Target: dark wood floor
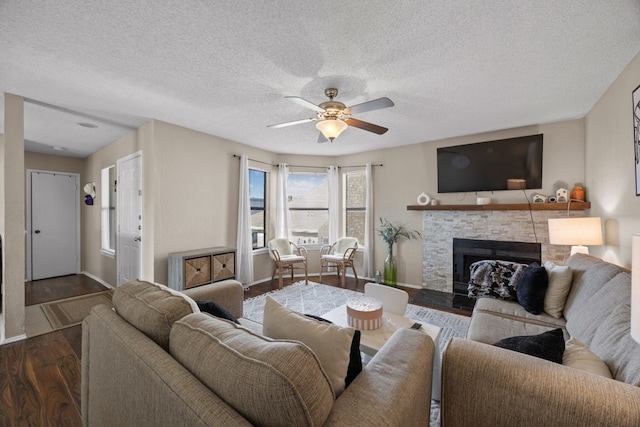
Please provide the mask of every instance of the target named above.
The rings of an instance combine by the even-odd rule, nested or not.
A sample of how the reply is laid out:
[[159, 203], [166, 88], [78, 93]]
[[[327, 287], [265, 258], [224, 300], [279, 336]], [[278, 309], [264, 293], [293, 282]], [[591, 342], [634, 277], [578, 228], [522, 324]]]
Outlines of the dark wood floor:
[[87, 294], [103, 291], [107, 289], [105, 286], [85, 275], [80, 274], [27, 282], [25, 285], [25, 305], [28, 306]]
[[[74, 326], [17, 342], [0, 346], [0, 426], [81, 426], [80, 398], [81, 376], [81, 343], [82, 333], [81, 326]], [[79, 275], [27, 283], [25, 291], [25, 299], [27, 305], [36, 304], [100, 291], [105, 289], [101, 284], [83, 275]], [[277, 280], [254, 285], [245, 294], [245, 299], [260, 295], [277, 289]], [[363, 292], [366, 281], [355, 282], [354, 278], [348, 278], [346, 284], [347, 289]], [[340, 286], [337, 276], [323, 276], [323, 283], [332, 286]], [[410, 294], [410, 303], [420, 290], [404, 288]], [[285, 286], [299, 280], [284, 280]], [[310, 278], [317, 281], [317, 277]]]

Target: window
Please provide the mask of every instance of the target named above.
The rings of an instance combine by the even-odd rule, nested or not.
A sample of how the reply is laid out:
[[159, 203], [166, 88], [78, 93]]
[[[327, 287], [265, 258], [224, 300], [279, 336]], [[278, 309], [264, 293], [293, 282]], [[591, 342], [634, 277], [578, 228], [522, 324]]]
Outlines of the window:
[[264, 248], [266, 239], [265, 235], [266, 225], [266, 172], [255, 169], [249, 169], [250, 200], [251, 212], [252, 244], [253, 249], [257, 249]]
[[326, 173], [290, 173], [287, 180], [288, 201], [290, 217], [290, 226], [292, 241], [297, 244], [319, 244], [328, 243], [329, 224], [328, 203], [328, 181]]
[[104, 253], [111, 255], [115, 255], [116, 241], [116, 212], [115, 208], [116, 198], [116, 187], [115, 166], [111, 166], [106, 168], [102, 169], [101, 176], [101, 248]]
[[366, 208], [366, 170], [359, 171], [352, 171], [344, 173], [343, 177], [344, 187], [344, 202], [345, 210], [344, 214], [345, 236], [356, 237], [362, 246], [364, 243]]

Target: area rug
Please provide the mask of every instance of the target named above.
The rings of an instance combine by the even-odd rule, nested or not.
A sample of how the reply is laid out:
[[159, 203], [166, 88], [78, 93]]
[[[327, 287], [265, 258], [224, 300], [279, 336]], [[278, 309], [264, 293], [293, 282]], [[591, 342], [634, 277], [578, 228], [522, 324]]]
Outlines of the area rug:
[[108, 290], [102, 292], [94, 293], [51, 302], [42, 304], [41, 307], [52, 326], [55, 330], [61, 329], [80, 324], [85, 317], [89, 314], [92, 307], [99, 304], [105, 304], [112, 308], [112, 290]]
[[[245, 300], [243, 310], [243, 317], [262, 324], [266, 295], [270, 296], [286, 307], [304, 314], [321, 315], [330, 311], [346, 303], [348, 299], [362, 294], [358, 292], [312, 282], [307, 285], [302, 281], [293, 284], [282, 289]], [[405, 316], [417, 320], [441, 327], [440, 347], [439, 351], [443, 351], [450, 337], [465, 337], [470, 321], [469, 317], [463, 316], [410, 304], [408, 304]], [[438, 427], [440, 423], [440, 409], [439, 402], [432, 400], [430, 423], [430, 427]]]

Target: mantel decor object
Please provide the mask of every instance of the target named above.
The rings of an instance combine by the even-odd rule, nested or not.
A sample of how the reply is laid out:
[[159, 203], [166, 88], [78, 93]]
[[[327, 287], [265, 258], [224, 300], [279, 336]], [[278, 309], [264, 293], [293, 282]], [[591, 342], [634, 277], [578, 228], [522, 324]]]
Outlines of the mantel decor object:
[[397, 269], [398, 263], [397, 259], [393, 254], [393, 245], [402, 240], [408, 240], [417, 239], [420, 237], [420, 233], [415, 230], [409, 230], [403, 225], [397, 225], [392, 223], [385, 219], [380, 218], [380, 226], [377, 230], [378, 235], [382, 238], [387, 245], [387, 256], [384, 262], [384, 270], [383, 283], [389, 286], [397, 287]]
[[430, 196], [423, 192], [418, 196], [417, 201], [418, 205], [425, 206], [429, 204], [431, 200]]
[[573, 189], [571, 193], [571, 200], [574, 201], [585, 201], [585, 190], [582, 186], [578, 185], [576, 185]]

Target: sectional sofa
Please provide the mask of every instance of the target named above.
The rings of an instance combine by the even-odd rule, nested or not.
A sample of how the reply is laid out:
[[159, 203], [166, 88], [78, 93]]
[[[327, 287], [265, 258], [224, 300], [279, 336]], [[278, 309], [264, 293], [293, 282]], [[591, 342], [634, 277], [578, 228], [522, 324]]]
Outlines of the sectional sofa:
[[[525, 310], [518, 302], [491, 298], [480, 298], [476, 303], [466, 339], [452, 338], [443, 355], [441, 417], [442, 426], [640, 426], [640, 345], [630, 337], [631, 274], [628, 270], [584, 254], [575, 254], [567, 262], [571, 275], [568, 291], [557, 318], [545, 312], [535, 315]], [[492, 345], [506, 338], [538, 335], [558, 328], [562, 329], [564, 341], [571, 339], [586, 347], [567, 347], [562, 356], [562, 364]]]
[[219, 303], [234, 317], [242, 317], [244, 290], [239, 282], [231, 280], [190, 289], [181, 294], [161, 285], [137, 281], [127, 283], [116, 289], [113, 299], [114, 310], [103, 305], [94, 307], [83, 323], [81, 405], [84, 426], [265, 426], [314, 425], [337, 426], [361, 425], [374, 426], [416, 426], [429, 424], [432, 369], [434, 346], [428, 335], [409, 329], [400, 329], [339, 395], [332, 389], [326, 369], [309, 347], [297, 341], [273, 340], [233, 322], [201, 313], [194, 300], [210, 300]]

